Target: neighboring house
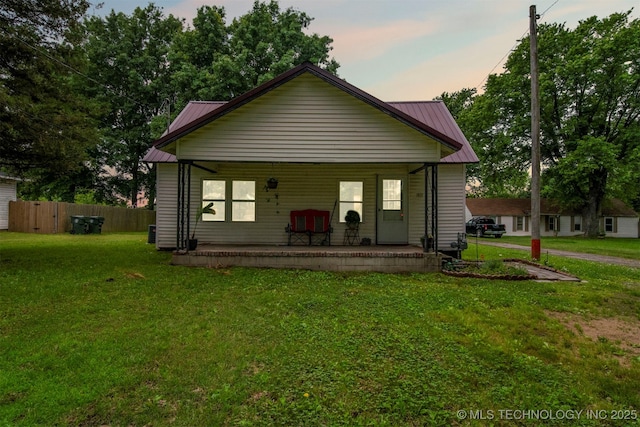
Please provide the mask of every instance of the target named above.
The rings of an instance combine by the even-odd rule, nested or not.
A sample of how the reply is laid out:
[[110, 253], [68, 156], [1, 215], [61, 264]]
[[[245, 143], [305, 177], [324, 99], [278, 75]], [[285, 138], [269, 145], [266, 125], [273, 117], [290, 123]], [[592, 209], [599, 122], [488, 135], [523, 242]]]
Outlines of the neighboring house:
[[[507, 235], [522, 236], [531, 236], [531, 203], [530, 199], [484, 198], [468, 198], [466, 202], [467, 208], [467, 220], [474, 216], [486, 216], [494, 218], [498, 222], [506, 225]], [[584, 231], [584, 220], [581, 213], [562, 209], [547, 199], [541, 199], [540, 206], [540, 236], [569, 236], [582, 235]], [[635, 238], [639, 237], [639, 218], [637, 213], [618, 199], [613, 199], [603, 205], [600, 220], [600, 231], [610, 237]]]
[[[286, 245], [290, 211], [308, 209], [335, 211], [332, 222], [334, 231], [331, 245], [342, 245], [346, 210], [357, 210], [361, 217], [359, 238], [370, 238], [372, 244], [420, 244], [423, 236], [433, 236], [438, 249], [449, 250], [458, 233], [464, 232], [466, 164], [479, 161], [443, 102], [383, 102], [311, 63], [305, 63], [228, 102], [190, 102], [145, 157], [144, 161], [157, 164], [157, 224], [156, 244], [158, 248], [185, 248], [185, 240], [193, 228], [197, 209], [213, 201], [216, 214], [205, 214], [198, 225], [196, 238], [202, 243]], [[267, 190], [266, 183], [271, 176], [280, 180], [277, 189]]]
[[12, 177], [0, 172], [0, 230], [8, 230], [9, 226], [9, 201], [17, 201], [17, 183], [20, 179]]

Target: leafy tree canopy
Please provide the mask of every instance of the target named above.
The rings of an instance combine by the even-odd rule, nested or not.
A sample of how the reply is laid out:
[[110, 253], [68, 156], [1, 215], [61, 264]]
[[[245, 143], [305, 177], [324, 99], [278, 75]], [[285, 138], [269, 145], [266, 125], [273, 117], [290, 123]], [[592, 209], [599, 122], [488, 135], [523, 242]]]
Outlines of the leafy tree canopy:
[[[583, 21], [572, 31], [562, 24], [544, 24], [539, 27], [539, 51], [541, 122], [541, 151], [543, 167], [543, 196], [554, 198], [566, 207], [582, 210], [588, 234], [593, 235], [598, 232], [598, 217], [603, 202], [609, 197], [619, 197], [629, 203], [638, 202], [640, 172], [637, 168], [640, 152], [640, 20], [631, 20], [629, 11], [600, 19], [592, 17]], [[525, 189], [531, 162], [529, 41], [526, 37], [507, 59], [504, 74], [489, 76], [483, 95], [474, 96], [460, 114], [462, 127], [481, 160], [481, 167], [474, 171], [481, 184], [480, 193], [496, 196]], [[457, 97], [465, 97], [464, 93], [455, 93]]]
[[0, 111], [0, 166], [12, 172], [36, 180], [52, 180], [82, 172], [86, 149], [96, 140], [95, 125], [91, 119], [91, 104], [74, 90], [72, 82], [75, 70], [82, 68], [83, 62], [78, 50], [77, 25], [89, 5], [85, 0], [71, 0], [63, 2], [53, 0], [31, 1], [0, 0], [0, 103], [3, 107]]
[[101, 122], [102, 138], [93, 155], [93, 163], [97, 180], [96, 185], [99, 199], [115, 202], [121, 199], [128, 199], [131, 206], [137, 206], [139, 192], [153, 185], [148, 166], [140, 163], [154, 137], [151, 128], [151, 121], [160, 114], [163, 103], [170, 95], [171, 76], [168, 59], [168, 53], [174, 39], [182, 30], [182, 21], [170, 15], [165, 17], [161, 9], [151, 4], [144, 8], [137, 7], [130, 16], [113, 11], [105, 17], [91, 16], [86, 22], [87, 41], [85, 48], [89, 64], [88, 69], [92, 79], [87, 84], [87, 94], [103, 105], [105, 110]]
[[191, 99], [228, 100], [304, 61], [311, 61], [334, 73], [339, 65], [329, 57], [331, 38], [308, 33], [311, 17], [290, 8], [282, 11], [276, 1], [254, 3], [252, 10], [227, 25], [224, 7], [201, 6], [191, 26], [185, 28], [183, 20], [163, 14], [162, 9], [152, 4], [128, 14], [113, 12], [103, 17], [84, 15], [90, 4], [87, 0], [52, 0], [32, 1], [0, 0], [0, 101], [5, 108], [0, 111], [0, 166], [31, 173], [34, 178], [22, 187], [34, 197], [73, 201], [76, 192], [90, 192], [98, 202], [120, 203], [125, 200], [135, 207], [142, 191], [153, 201], [155, 180], [152, 167], [140, 162], [151, 143], [165, 129], [167, 121]]
[[[107, 105], [110, 112], [103, 119], [103, 139], [97, 152], [97, 164], [117, 173], [111, 178], [99, 181], [105, 186], [101, 193], [107, 197], [116, 198], [125, 191], [134, 207], [137, 193], [144, 190], [152, 201], [154, 193], [153, 171], [140, 162], [153, 140], [163, 132], [170, 116], [174, 117], [189, 100], [228, 100], [305, 61], [312, 61], [335, 73], [338, 64], [328, 56], [332, 40], [328, 37], [305, 34], [312, 20], [304, 13], [289, 9], [282, 11], [277, 2], [263, 3], [256, 1], [251, 11], [227, 25], [224, 7], [206, 6], [199, 8], [191, 27], [184, 28], [181, 21], [171, 16], [164, 17], [161, 10], [155, 6], [135, 10], [132, 16], [113, 12], [105, 18], [93, 17], [86, 22], [88, 39], [86, 48], [92, 76], [102, 83], [92, 95]], [[109, 86], [111, 90], [104, 92], [103, 85]]]
[[275, 0], [266, 3], [255, 1], [252, 10], [227, 25], [224, 8], [205, 6], [199, 8], [192, 27], [177, 37], [170, 56], [173, 70], [177, 104], [182, 107], [190, 100], [228, 100], [245, 92], [303, 62], [310, 61], [335, 74], [339, 65], [329, 54], [333, 40], [329, 36], [307, 35], [312, 19], [308, 15], [290, 8], [283, 11]]

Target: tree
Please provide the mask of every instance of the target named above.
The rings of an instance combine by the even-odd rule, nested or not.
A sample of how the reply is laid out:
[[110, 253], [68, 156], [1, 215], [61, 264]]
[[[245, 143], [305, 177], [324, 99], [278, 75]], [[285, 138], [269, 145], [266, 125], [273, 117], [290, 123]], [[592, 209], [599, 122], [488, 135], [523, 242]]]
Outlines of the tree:
[[95, 84], [89, 85], [88, 93], [96, 100], [107, 107], [101, 124], [103, 137], [95, 153], [94, 162], [103, 184], [99, 189], [101, 198], [112, 201], [127, 199], [132, 207], [137, 206], [139, 192], [154, 186], [150, 168], [141, 161], [155, 136], [151, 129], [152, 120], [161, 114], [163, 106], [171, 94], [171, 77], [169, 68], [168, 53], [173, 40], [182, 30], [182, 21], [172, 16], [164, 17], [161, 9], [151, 4], [145, 8], [136, 8], [130, 16], [112, 11], [109, 15], [103, 18], [95, 16], [89, 18], [85, 24], [88, 36], [86, 47], [90, 73]]
[[528, 197], [529, 177], [525, 162], [518, 161], [523, 148], [514, 149], [513, 140], [517, 139], [512, 133], [509, 127], [510, 118], [504, 119], [500, 116], [501, 108], [495, 104], [495, 100], [488, 96], [478, 96], [475, 89], [466, 88], [460, 91], [449, 93], [444, 93], [437, 98], [444, 102], [481, 160], [479, 164], [467, 166], [467, 183], [470, 189], [469, 196], [478, 197]]
[[[74, 90], [73, 77], [83, 66], [82, 57], [76, 47], [78, 43], [76, 26], [90, 4], [83, 0], [26, 2], [7, 0], [0, 0], [0, 106], [0, 167], [6, 168], [19, 175], [28, 175], [38, 193], [37, 184], [84, 173], [85, 150], [93, 144], [96, 138], [94, 123], [91, 119], [92, 105]], [[55, 196], [64, 200], [73, 199], [73, 185], [61, 191], [56, 190]]]
[[[583, 21], [573, 31], [560, 24], [541, 25], [539, 29], [539, 57], [541, 96], [541, 151], [543, 166], [543, 196], [554, 198], [565, 207], [582, 210], [587, 236], [597, 236], [602, 203], [609, 197], [619, 197], [628, 202], [638, 200], [640, 172], [637, 167], [640, 154], [640, 20], [629, 20], [630, 12], [614, 14], [600, 21], [595, 16]], [[530, 120], [529, 41], [525, 38], [509, 57], [503, 74], [490, 76], [483, 94], [475, 98], [470, 109], [464, 113], [473, 118], [464, 131], [484, 164], [481, 174], [482, 184], [498, 194], [505, 183], [517, 183], [530, 166]]]
[[152, 5], [144, 9], [137, 8], [131, 16], [113, 12], [105, 18], [91, 17], [86, 23], [88, 38], [86, 49], [91, 66], [91, 74], [100, 84], [92, 86], [91, 97], [109, 106], [102, 125], [104, 137], [95, 154], [95, 164], [101, 168], [115, 171], [116, 175], [97, 181], [103, 198], [117, 199], [120, 194], [127, 194], [131, 205], [135, 206], [138, 192], [146, 189], [149, 200], [153, 201], [154, 185], [152, 170], [140, 162], [153, 140], [165, 130], [169, 115], [173, 116], [190, 100], [228, 100], [306, 60], [323, 65], [334, 73], [339, 64], [327, 57], [332, 39], [304, 33], [312, 20], [305, 14], [289, 9], [281, 12], [276, 1], [266, 4], [255, 1], [252, 11], [226, 26], [224, 7], [204, 6], [198, 9], [192, 28], [183, 29], [182, 22], [171, 16], [164, 18], [161, 10]]
[[224, 8], [204, 6], [199, 8], [193, 23], [193, 29], [188, 29], [176, 39], [170, 57], [178, 107], [191, 100], [228, 100], [245, 92], [306, 61], [313, 62], [333, 73], [337, 71], [338, 63], [329, 57], [332, 41], [331, 37], [305, 34], [313, 20], [308, 15], [290, 8], [282, 11], [277, 2], [272, 0], [268, 3], [255, 1], [252, 10], [226, 25]]
[[635, 175], [636, 185], [640, 176], [637, 167], [640, 149], [640, 20], [629, 21], [630, 12], [613, 14], [600, 21], [595, 16], [581, 22], [573, 32], [559, 25], [547, 26], [541, 36], [546, 60], [541, 68], [543, 101], [541, 110], [542, 154], [548, 168], [543, 177], [543, 190], [546, 195], [562, 201], [566, 207], [581, 209], [584, 219], [587, 236], [596, 236], [599, 231], [599, 219], [603, 202], [609, 197], [620, 197], [629, 202], [638, 197], [639, 188], [628, 185]]

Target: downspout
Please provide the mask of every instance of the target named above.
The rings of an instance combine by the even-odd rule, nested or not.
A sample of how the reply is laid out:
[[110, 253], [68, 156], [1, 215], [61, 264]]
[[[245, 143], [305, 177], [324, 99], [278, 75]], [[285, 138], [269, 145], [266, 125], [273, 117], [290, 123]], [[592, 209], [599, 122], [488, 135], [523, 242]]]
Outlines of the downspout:
[[178, 161], [178, 189], [177, 212], [176, 248], [180, 251], [188, 248], [188, 243], [190, 228], [190, 214], [191, 192], [191, 162]]

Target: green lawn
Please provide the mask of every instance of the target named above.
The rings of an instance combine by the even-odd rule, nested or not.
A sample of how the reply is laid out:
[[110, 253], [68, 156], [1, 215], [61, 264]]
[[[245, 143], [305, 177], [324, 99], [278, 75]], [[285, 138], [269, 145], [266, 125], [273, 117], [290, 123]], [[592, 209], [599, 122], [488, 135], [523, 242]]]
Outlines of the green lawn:
[[[612, 238], [590, 239], [580, 237], [541, 237], [541, 249], [543, 253], [547, 249], [553, 249], [620, 257], [640, 260], [640, 239], [624, 238], [626, 239]], [[531, 247], [531, 237], [525, 236], [512, 236], [504, 235], [500, 240], [487, 238], [481, 238], [477, 240], [481, 243], [484, 241], [515, 244], [524, 246]], [[475, 243], [475, 237], [469, 237], [469, 243]]]
[[[505, 410], [547, 410], [562, 415], [568, 410], [585, 411], [569, 425], [603, 425], [586, 411], [602, 410], [608, 425], [639, 425], [636, 410], [640, 408], [640, 343], [632, 348], [604, 333], [594, 340], [563, 325], [559, 314], [583, 321], [601, 319], [626, 322], [637, 331], [640, 319], [640, 270], [554, 257], [554, 266], [582, 277], [582, 283], [508, 282], [449, 277], [441, 274], [355, 274], [236, 268], [214, 270], [169, 266], [169, 256], [146, 244], [146, 234], [64, 235], [45, 236], [1, 233], [0, 246], [0, 425], [180, 425], [281, 425], [285, 426], [340, 425], [487, 425], [490, 421], [470, 421], [468, 416], [491, 418], [494, 425], [540, 425], [540, 419], [512, 420]], [[523, 252], [483, 246], [479, 249], [484, 259], [523, 256]], [[546, 425], [567, 425], [566, 420], [549, 420]], [[616, 414], [628, 420], [612, 421]]]

